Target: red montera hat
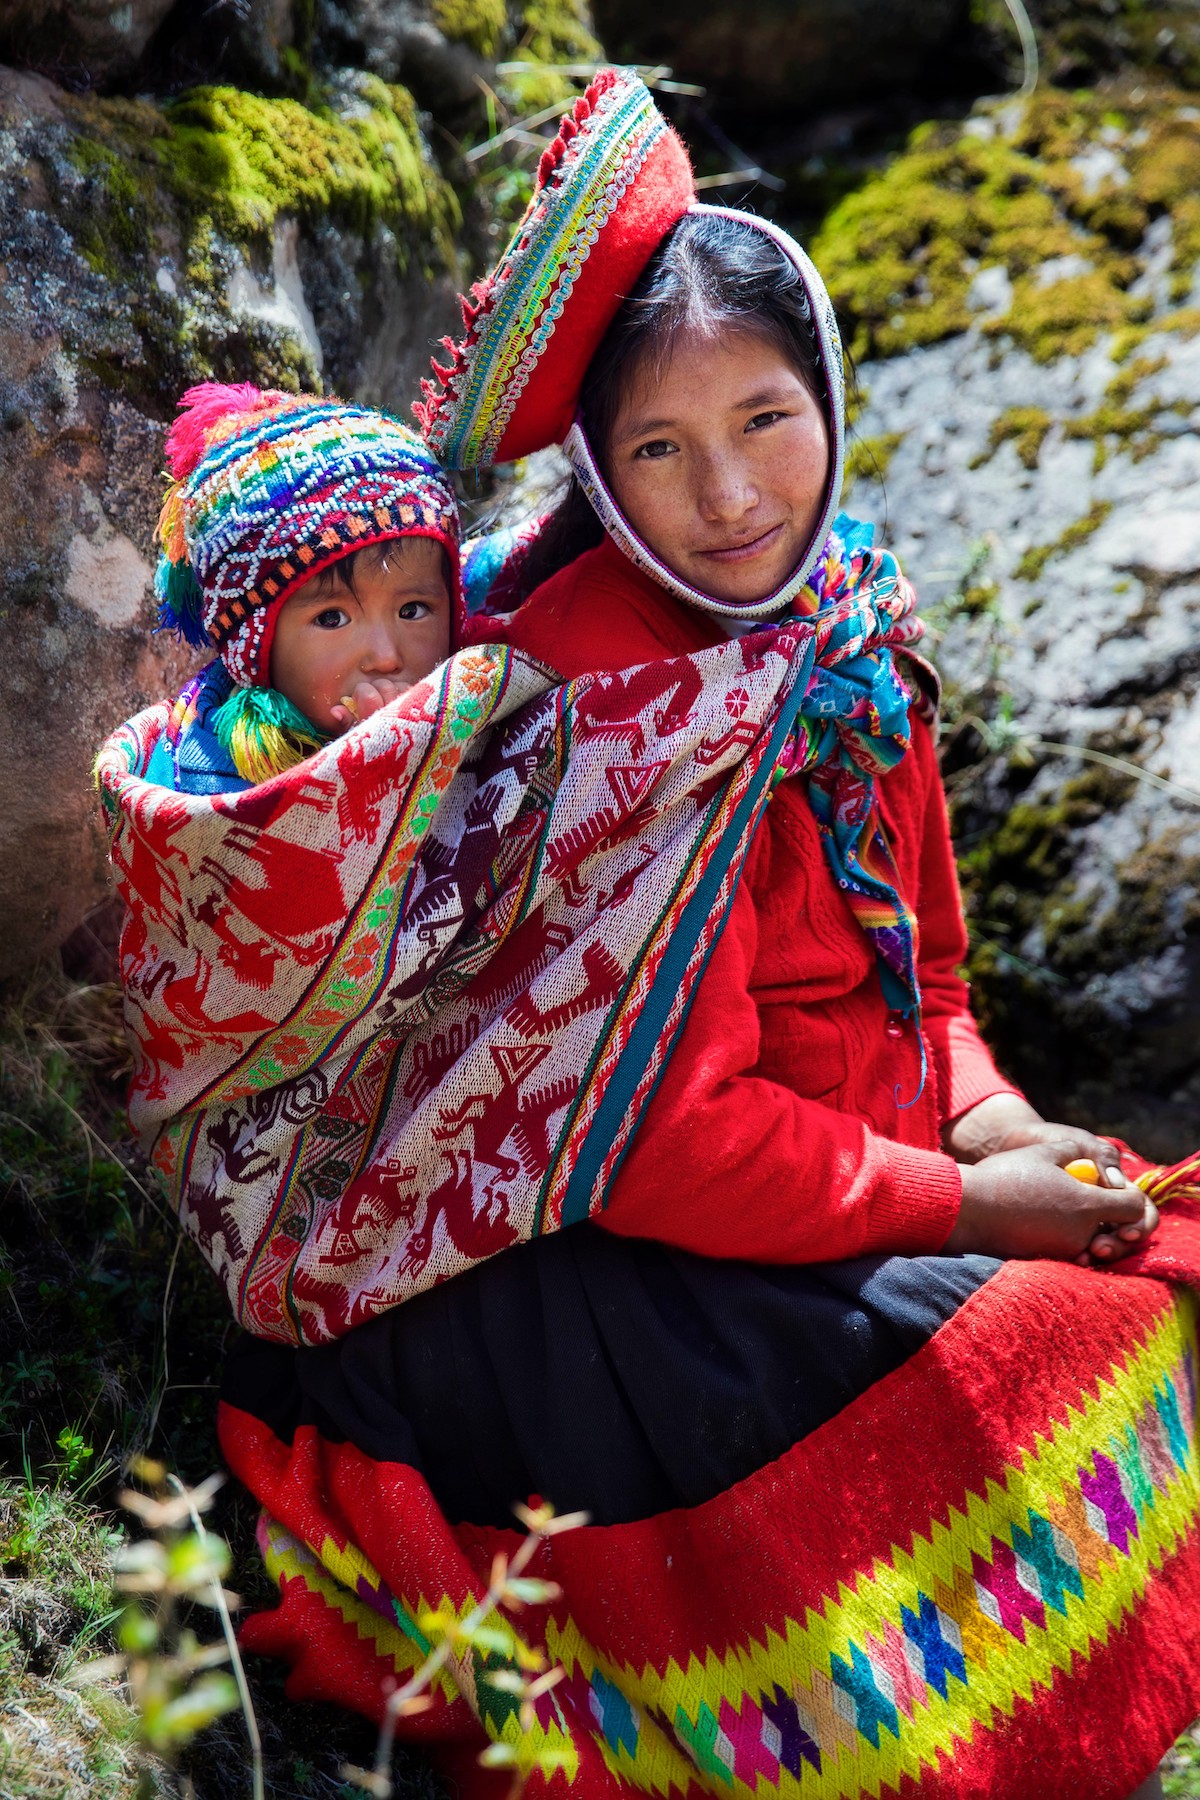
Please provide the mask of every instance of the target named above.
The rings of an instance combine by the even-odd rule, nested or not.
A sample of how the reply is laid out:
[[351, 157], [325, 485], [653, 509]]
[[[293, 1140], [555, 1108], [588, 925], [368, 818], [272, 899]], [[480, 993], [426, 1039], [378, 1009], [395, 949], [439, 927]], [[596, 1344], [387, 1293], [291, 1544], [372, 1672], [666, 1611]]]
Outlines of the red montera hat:
[[602, 71], [562, 123], [559, 134], [542, 157], [530, 206], [494, 272], [462, 302], [467, 336], [459, 343], [443, 340], [453, 359], [448, 369], [434, 363], [436, 380], [423, 383], [427, 403], [415, 407], [432, 451], [446, 467], [469, 468], [510, 461], [564, 440], [572, 424], [584, 375], [610, 323], [664, 236], [695, 200], [692, 168], [682, 143], [659, 112], [643, 82], [626, 69]]

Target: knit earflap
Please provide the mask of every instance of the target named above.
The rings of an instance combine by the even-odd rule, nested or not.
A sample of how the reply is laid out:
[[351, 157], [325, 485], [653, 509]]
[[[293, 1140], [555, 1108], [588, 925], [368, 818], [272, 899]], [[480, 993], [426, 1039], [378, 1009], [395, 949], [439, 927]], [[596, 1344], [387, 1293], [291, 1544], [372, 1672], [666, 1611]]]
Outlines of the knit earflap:
[[299, 763], [329, 741], [278, 689], [257, 687], [236, 687], [211, 716], [210, 724], [242, 779], [257, 784]]
[[173, 631], [191, 645], [202, 648], [210, 642], [202, 617], [204, 596], [191, 561], [185, 530], [185, 487], [209, 449], [229, 437], [259, 415], [302, 403], [297, 396], [274, 390], [262, 390], [251, 384], [204, 383], [187, 390], [180, 402], [180, 413], [168, 431], [165, 447], [168, 470], [172, 478], [158, 521], [156, 537], [162, 549], [154, 584], [159, 606], [157, 628]]

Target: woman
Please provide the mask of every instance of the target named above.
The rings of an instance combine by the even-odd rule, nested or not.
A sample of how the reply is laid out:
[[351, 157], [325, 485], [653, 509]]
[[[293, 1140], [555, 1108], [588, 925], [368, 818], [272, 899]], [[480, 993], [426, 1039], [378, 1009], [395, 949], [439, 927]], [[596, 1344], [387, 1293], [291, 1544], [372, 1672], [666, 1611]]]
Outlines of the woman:
[[[265, 1504], [262, 1545], [284, 1600], [246, 1627], [245, 1642], [292, 1661], [292, 1690], [382, 1714], [387, 1683], [421, 1663], [427, 1608], [465, 1614], [483, 1589], [513, 1501], [539, 1495], [593, 1518], [539, 1552], [562, 1593], [521, 1613], [516, 1629], [565, 1672], [522, 1725], [511, 1682], [488, 1680], [505, 1647], [459, 1652], [411, 1729], [470, 1793], [502, 1780], [474, 1762], [485, 1735], [552, 1763], [551, 1788], [588, 1797], [629, 1792], [998, 1795], [1153, 1795], [1158, 1757], [1196, 1710], [1194, 1306], [1153, 1280], [1108, 1281], [1095, 1271], [1134, 1256], [1140, 1270], [1190, 1271], [1194, 1226], [1156, 1212], [1105, 1139], [1042, 1119], [996, 1071], [970, 1020], [957, 968], [965, 946], [906, 583], [860, 528], [835, 515], [842, 465], [842, 378], [835, 323], [818, 276], [792, 242], [761, 221], [694, 208], [687, 159], [632, 76], [598, 80], [544, 160], [530, 215], [468, 314], [468, 339], [424, 412], [429, 442], [453, 464], [508, 459], [565, 437], [579, 488], [494, 583], [479, 638], [497, 635], [567, 679], [582, 732], [596, 675], [613, 793], [655, 780], [647, 718], [663, 744], [686, 732], [706, 684], [737, 663], [745, 678], [723, 688], [727, 728], [696, 738], [696, 765], [736, 738], [765, 669], [799, 666], [806, 632], [850, 631], [849, 649], [805, 664], [769, 759], [772, 799], [751, 805], [751, 775], [721, 790], [727, 855], [706, 895], [708, 926], [680, 950], [679, 990], [659, 972], [662, 1009], [680, 1014], [652, 1043], [634, 1132], [621, 1112], [581, 1223], [513, 1245], [315, 1348], [246, 1340], [227, 1372], [221, 1437], [233, 1468]], [[497, 1169], [526, 1155], [519, 1126], [484, 1149], [482, 1093], [470, 1146]], [[606, 888], [600, 910], [619, 922], [633, 880]], [[1065, 1172], [1080, 1158], [1095, 1165], [1090, 1187]]]

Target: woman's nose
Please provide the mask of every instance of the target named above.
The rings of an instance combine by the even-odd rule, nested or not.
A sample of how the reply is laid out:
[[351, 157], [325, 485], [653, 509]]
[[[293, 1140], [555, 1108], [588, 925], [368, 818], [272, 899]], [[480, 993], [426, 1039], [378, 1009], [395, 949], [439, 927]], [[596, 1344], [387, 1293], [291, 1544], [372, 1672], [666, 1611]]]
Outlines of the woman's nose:
[[699, 476], [697, 503], [702, 517], [713, 523], [727, 523], [737, 521], [758, 504], [759, 494], [750, 472], [742, 467], [736, 458], [714, 455], [703, 464]]

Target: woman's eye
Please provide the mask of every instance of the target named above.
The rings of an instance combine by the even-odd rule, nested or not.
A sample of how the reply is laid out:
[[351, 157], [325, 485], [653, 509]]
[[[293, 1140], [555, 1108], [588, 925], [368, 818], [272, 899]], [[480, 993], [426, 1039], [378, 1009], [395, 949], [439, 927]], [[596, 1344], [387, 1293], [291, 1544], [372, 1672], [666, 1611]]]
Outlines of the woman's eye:
[[636, 458], [657, 460], [675, 453], [675, 447], [670, 441], [661, 439], [649, 441], [639, 446], [634, 453]]
[[769, 426], [785, 416], [781, 411], [771, 411], [757, 414], [749, 421], [746, 429], [749, 431], [763, 428]]
[[338, 607], [329, 607], [324, 609], [314, 617], [312, 622], [319, 630], [333, 630], [348, 622], [349, 616], [344, 610]]
[[414, 601], [402, 605], [398, 610], [398, 618], [407, 621], [418, 620], [429, 615], [432, 609], [426, 602]]

